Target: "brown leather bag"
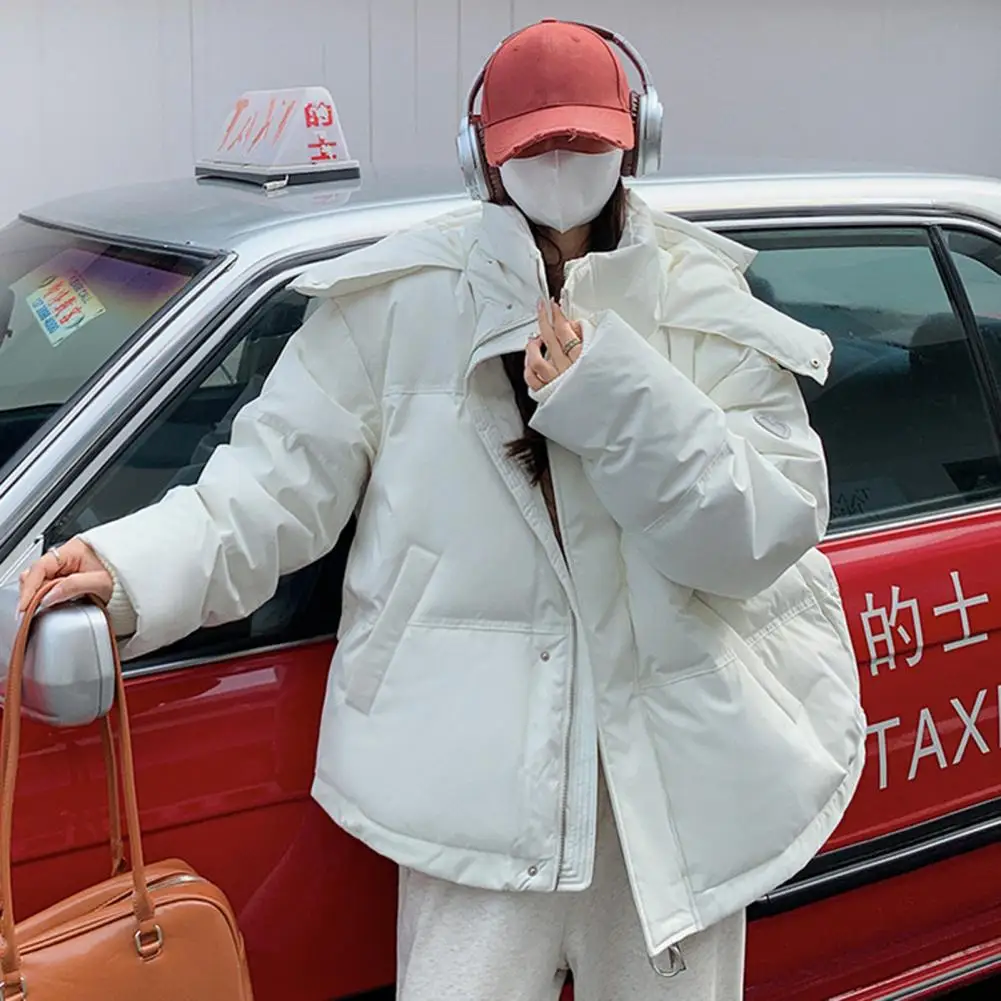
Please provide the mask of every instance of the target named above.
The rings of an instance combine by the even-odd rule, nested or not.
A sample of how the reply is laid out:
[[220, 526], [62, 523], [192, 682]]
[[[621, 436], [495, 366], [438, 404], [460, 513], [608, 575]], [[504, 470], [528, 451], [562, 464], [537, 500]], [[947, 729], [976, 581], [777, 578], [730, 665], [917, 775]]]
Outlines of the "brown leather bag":
[[117, 700], [121, 754], [121, 785], [132, 870], [123, 873], [118, 778], [110, 723], [102, 734], [108, 778], [111, 830], [112, 878], [66, 899], [16, 925], [12, 901], [11, 856], [14, 792], [18, 765], [22, 679], [30, 625], [47, 588], [36, 595], [20, 627], [9, 667], [0, 745], [0, 892], [2, 941], [0, 1001], [94, 1001], [176, 1001], [187, 998], [209, 1001], [253, 1001], [242, 938], [233, 911], [222, 892], [179, 859], [147, 866], [143, 858], [130, 730], [121, 664], [115, 653]]

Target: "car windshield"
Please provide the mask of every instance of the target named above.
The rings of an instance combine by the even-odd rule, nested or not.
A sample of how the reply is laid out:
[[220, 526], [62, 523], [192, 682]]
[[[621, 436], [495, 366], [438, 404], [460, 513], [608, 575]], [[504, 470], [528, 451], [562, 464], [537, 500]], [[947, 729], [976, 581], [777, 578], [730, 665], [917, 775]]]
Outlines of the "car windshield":
[[0, 478], [19, 450], [105, 365], [114, 354], [210, 264], [206, 259], [159, 250], [142, 250], [20, 220], [0, 230]]

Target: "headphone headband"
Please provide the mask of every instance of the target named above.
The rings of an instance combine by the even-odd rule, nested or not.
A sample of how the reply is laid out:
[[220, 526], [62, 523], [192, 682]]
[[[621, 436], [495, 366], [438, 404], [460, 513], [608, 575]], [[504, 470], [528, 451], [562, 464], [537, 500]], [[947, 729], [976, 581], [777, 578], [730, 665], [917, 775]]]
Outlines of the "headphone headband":
[[[643, 92], [633, 95], [634, 148], [626, 153], [623, 162], [623, 174], [638, 176], [658, 169], [660, 165], [663, 122], [663, 108], [652, 82], [646, 62], [635, 48], [622, 36], [606, 28], [581, 22], [565, 22], [591, 31], [620, 50], [637, 69]], [[497, 45], [475, 78], [468, 94], [466, 109], [457, 139], [459, 162], [468, 192], [473, 198], [485, 201], [497, 201], [503, 196], [498, 171], [487, 163], [482, 144], [481, 128], [475, 106], [491, 62], [498, 51], [524, 29], [520, 29], [506, 37]]]

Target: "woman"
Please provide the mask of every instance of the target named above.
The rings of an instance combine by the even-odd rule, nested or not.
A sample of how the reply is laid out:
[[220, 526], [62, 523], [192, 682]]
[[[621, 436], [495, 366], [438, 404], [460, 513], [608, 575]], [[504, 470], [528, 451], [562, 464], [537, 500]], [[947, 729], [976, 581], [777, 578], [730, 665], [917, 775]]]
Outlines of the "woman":
[[205, 625], [245, 616], [272, 595], [279, 577], [327, 553], [353, 512], [359, 516], [320, 734], [314, 796], [337, 823], [400, 864], [399, 996], [405, 1000], [555, 998], [569, 968], [582, 1001], [659, 998], [729, 1001], [742, 997], [744, 907], [808, 862], [839, 821], [861, 772], [864, 731], [852, 655], [832, 573], [815, 547], [828, 518], [825, 464], [793, 373], [824, 379], [829, 342], [752, 298], [741, 273], [751, 255], [733, 243], [650, 210], [620, 182], [650, 150], [652, 121], [629, 90], [619, 56], [596, 29], [548, 20], [506, 39], [484, 70], [481, 118], [472, 124], [483, 210], [446, 217], [315, 270], [297, 286], [324, 301], [284, 351], [260, 398], [243, 410], [195, 485], [177, 488], [158, 504], [49, 552], [23, 579], [24, 602], [47, 578], [61, 578], [55, 601], [92, 593], [109, 602], [125, 656], [147, 652]]

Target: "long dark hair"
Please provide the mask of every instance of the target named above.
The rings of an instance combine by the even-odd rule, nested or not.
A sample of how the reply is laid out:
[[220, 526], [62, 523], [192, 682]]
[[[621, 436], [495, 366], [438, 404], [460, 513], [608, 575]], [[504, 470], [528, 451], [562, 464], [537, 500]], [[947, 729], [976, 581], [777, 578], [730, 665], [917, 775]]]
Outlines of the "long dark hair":
[[[520, 462], [530, 477], [533, 484], [538, 484], [547, 471], [549, 466], [546, 438], [528, 425], [538, 406], [530, 396], [524, 380], [525, 353], [520, 352], [503, 356], [504, 367], [512, 387], [524, 427], [523, 436], [506, 444], [508, 454]], [[610, 252], [618, 247], [625, 227], [626, 215], [626, 192], [621, 180], [600, 214], [591, 224], [588, 246], [588, 252]], [[529, 227], [544, 260], [549, 295], [558, 299], [562, 286], [565, 261], [558, 247], [541, 227], [529, 221]]]

